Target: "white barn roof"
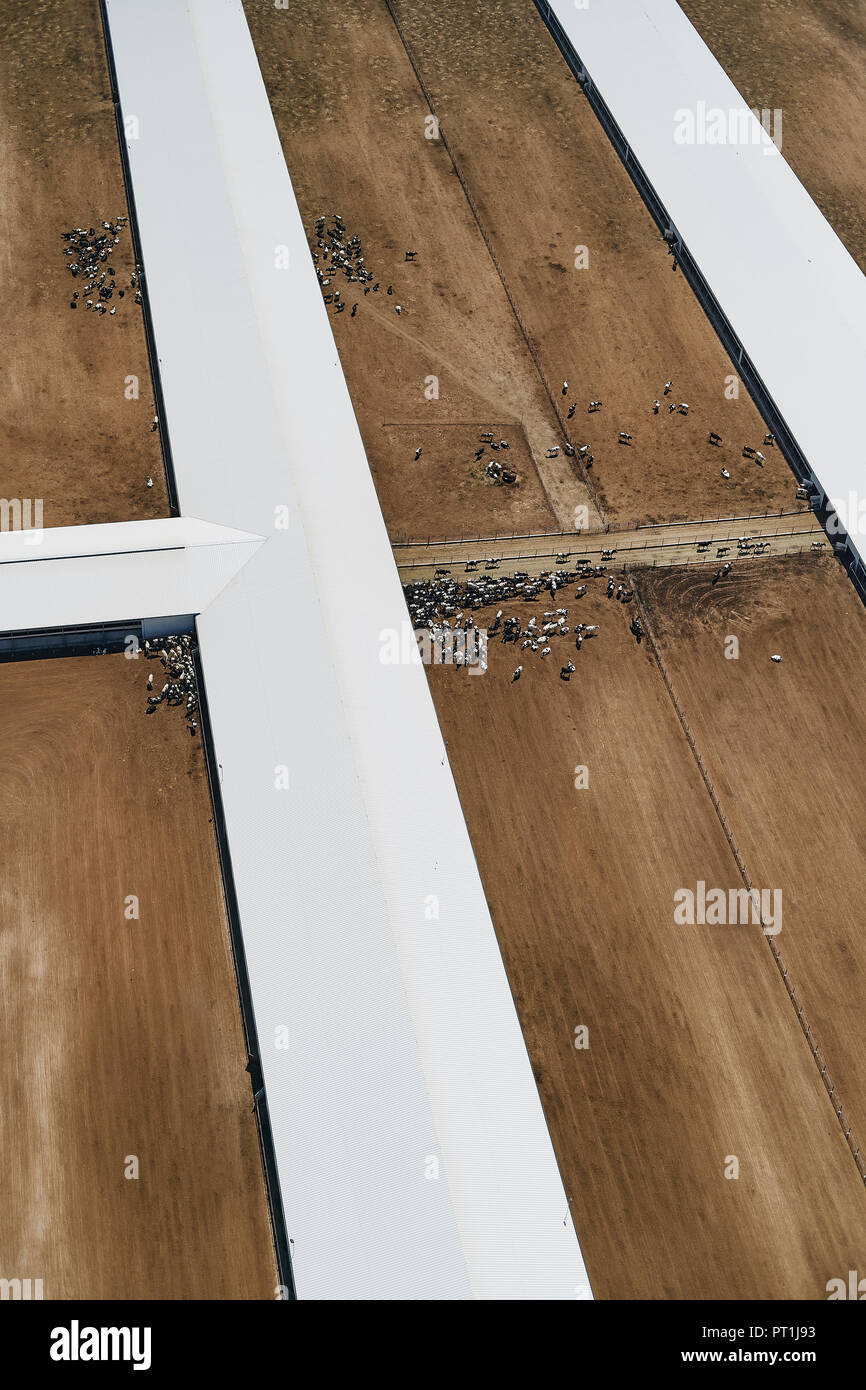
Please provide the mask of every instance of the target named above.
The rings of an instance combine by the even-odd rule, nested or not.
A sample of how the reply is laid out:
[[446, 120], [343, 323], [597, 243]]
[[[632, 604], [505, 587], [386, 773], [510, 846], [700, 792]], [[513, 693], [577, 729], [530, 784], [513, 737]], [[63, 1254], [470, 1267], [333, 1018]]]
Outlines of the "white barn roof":
[[[380, 632], [407, 622], [405, 603], [240, 0], [109, 0], [108, 15], [124, 114], [138, 117], [139, 136], [128, 144], [181, 511], [245, 533], [245, 562], [198, 619], [201, 654], [287, 1223], [299, 1296], [333, 1298], [588, 1297], [588, 1282], [427, 684], [420, 665], [386, 666], [380, 660]], [[275, 789], [275, 769], [287, 766], [289, 791]], [[442, 1163], [438, 1181], [424, 1172], [430, 1156]], [[288, 1028], [288, 1050], [273, 1045], [279, 1027]], [[280, 246], [288, 247], [288, 270], [275, 267]], [[274, 526], [279, 507], [288, 508], [288, 529]], [[438, 899], [438, 920], [424, 915], [430, 899]]]

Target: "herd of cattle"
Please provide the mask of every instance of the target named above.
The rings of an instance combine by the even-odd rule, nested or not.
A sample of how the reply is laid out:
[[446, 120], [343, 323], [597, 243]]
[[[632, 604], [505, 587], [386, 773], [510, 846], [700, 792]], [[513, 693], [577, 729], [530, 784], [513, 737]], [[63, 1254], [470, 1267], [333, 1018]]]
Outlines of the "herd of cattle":
[[497, 459], [484, 460], [484, 456], [486, 449], [497, 453], [501, 450], [507, 451], [510, 447], [509, 441], [502, 439], [496, 442], [493, 431], [484, 431], [480, 437], [480, 445], [475, 454], [475, 463], [481, 461], [484, 465], [485, 475], [493, 481], [495, 485], [499, 486], [503, 485], [514, 486], [518, 484], [518, 479], [516, 471]]
[[[554, 641], [568, 638], [577, 651], [600, 631], [600, 625], [580, 622], [570, 626], [568, 608], [560, 605], [526, 621], [499, 608], [486, 628], [479, 627], [471, 613], [509, 601], [527, 603], [544, 593], [561, 603], [567, 587], [572, 586], [574, 602], [586, 595], [589, 580], [607, 578], [607, 597], [628, 606], [634, 600], [634, 591], [608, 573], [605, 567], [586, 563], [573, 570], [559, 568], [535, 577], [520, 571], [495, 575], [484, 573], [460, 580], [452, 578], [448, 570], [440, 570], [433, 579], [416, 580], [403, 586], [412, 626], [421, 645], [434, 651], [433, 662], [452, 664], [458, 669], [475, 664], [468, 653], [475, 653], [475, 660], [485, 670], [485, 641], [499, 636], [503, 644], [517, 644], [521, 653], [538, 654], [540, 659], [551, 655]], [[638, 614], [633, 613], [629, 627], [639, 646], [645, 634]], [[576, 668], [570, 659], [560, 670], [560, 678], [567, 682]], [[524, 668], [519, 664], [512, 676], [512, 681], [519, 680]]]
[[[337, 314], [344, 313], [349, 303], [335, 283], [339, 274], [351, 284], [360, 286], [365, 296], [379, 291], [380, 285], [366, 265], [361, 239], [357, 234], [350, 237], [341, 214], [334, 212], [328, 217], [319, 214], [315, 222], [311, 251], [324, 301]], [[508, 449], [508, 441], [495, 442], [492, 433], [484, 433], [474, 459], [485, 476], [497, 486], [514, 486], [519, 483], [515, 470], [502, 460], [484, 457], [486, 450]], [[567, 437], [565, 443], [553, 445], [546, 450], [547, 458], [556, 458], [561, 452], [570, 457], [575, 457], [585, 472], [591, 470], [595, 458], [588, 443], [576, 447]], [[660, 416], [666, 403], [668, 414], [689, 415], [689, 402], [671, 400], [674, 384], [670, 378], [664, 383], [661, 396], [652, 401], [652, 414]], [[742, 457], [762, 467], [766, 456], [755, 445], [743, 444]], [[628, 430], [620, 429], [617, 438], [618, 445], [632, 447], [635, 435]], [[591, 399], [586, 408], [588, 414], [595, 415], [603, 409], [603, 400]], [[708, 443], [718, 449], [725, 442], [716, 430], [709, 430]], [[567, 421], [573, 421], [578, 408], [578, 400], [570, 400], [567, 409]], [[768, 432], [763, 439], [764, 447], [776, 446], [775, 436]], [[350, 316], [355, 319], [360, 303], [360, 299], [351, 301]], [[569, 382], [562, 380], [561, 397], [570, 396]], [[808, 499], [808, 488], [798, 487], [797, 498]], [[730, 470], [723, 465], [721, 475], [726, 481], [731, 479]], [[405, 260], [414, 262], [417, 252], [405, 251]], [[421, 458], [422, 449], [419, 445], [413, 458], [416, 462]], [[397, 316], [403, 312], [399, 303], [394, 306]], [[393, 295], [393, 286], [389, 284], [386, 290], [388, 296]]]
[[94, 226], [87, 229], [78, 227], [60, 234], [68, 244], [63, 254], [68, 258], [67, 267], [74, 280], [81, 277], [82, 289], [73, 291], [70, 308], [76, 311], [84, 294], [84, 308], [100, 316], [116, 314], [117, 305], [108, 306], [113, 298], [124, 299], [127, 290], [133, 291], [134, 303], [142, 303], [138, 268], [133, 271], [127, 285], [120, 288], [112, 261], [118, 259], [120, 236], [128, 221], [127, 217], [120, 215], [112, 221], [103, 220], [99, 232]]
[[[316, 219], [314, 233], [315, 245], [310, 249], [324, 301], [337, 314], [343, 313], [348, 305], [341, 288], [331, 288], [340, 274], [351, 284], [361, 286], [364, 296], [380, 291], [380, 282], [374, 280], [373, 272], [367, 268], [360, 236], [349, 237], [342, 216], [334, 212], [328, 220], [323, 214]], [[355, 318], [361, 300], [354, 300], [351, 306], [351, 317]], [[412, 261], [416, 253], [405, 252], [405, 260]], [[385, 292], [387, 296], [393, 296], [393, 286], [389, 284]], [[394, 307], [397, 315], [402, 314], [402, 306], [397, 303]]]
[[[501, 439], [496, 443], [493, 431], [484, 431], [480, 437], [481, 442], [474, 455], [474, 461], [477, 465], [480, 462], [486, 476], [499, 486], [504, 484], [511, 486], [518, 485], [518, 474], [504, 463], [492, 458], [488, 460], [483, 457], [487, 449], [495, 452], [510, 450], [509, 440]], [[418, 462], [423, 452], [423, 445], [416, 448], [412, 462]]]
[[[164, 638], [161, 642], [146, 640], [144, 644], [145, 655], [159, 658], [167, 678], [159, 693], [148, 697], [146, 714], [153, 714], [161, 703], [171, 706], [185, 705], [185, 715], [191, 736], [195, 737], [198, 726], [195, 716], [198, 706], [198, 698], [195, 668], [192, 653], [192, 637], [188, 635], [177, 635]], [[154, 676], [151, 671], [148, 675], [147, 689], [153, 691]]]

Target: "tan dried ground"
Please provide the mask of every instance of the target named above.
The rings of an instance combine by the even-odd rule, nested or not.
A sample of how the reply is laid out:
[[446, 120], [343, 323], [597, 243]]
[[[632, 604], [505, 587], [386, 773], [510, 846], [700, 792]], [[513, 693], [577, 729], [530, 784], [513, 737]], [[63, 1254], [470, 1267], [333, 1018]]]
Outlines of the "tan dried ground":
[[[607, 599], [605, 583], [597, 579], [584, 598], [556, 595], [573, 622], [600, 623], [601, 632], [578, 652], [561, 638], [547, 659], [491, 639], [485, 675], [430, 667], [431, 687], [594, 1291], [602, 1298], [825, 1298], [827, 1280], [845, 1272], [866, 1238], [866, 1193], [760, 927], [679, 926], [674, 923], [674, 893], [700, 881], [727, 889], [741, 886], [735, 862], [653, 659], [627, 630], [632, 609]], [[860, 1031], [846, 1009], [839, 1016], [852, 1050]], [[502, 605], [525, 621], [549, 606]], [[576, 1026], [589, 1027], [589, 1049], [574, 1048]], [[739, 1157], [739, 1179], [723, 1176], [730, 1155]], [[578, 668], [566, 684], [558, 673], [570, 657]], [[588, 768], [589, 788], [574, 787], [578, 767]], [[516, 684], [510, 678], [519, 662], [525, 669]]]
[[[667, 666], [751, 878], [758, 887], [782, 891], [783, 926], [776, 939], [857, 1139], [866, 1146], [866, 1063], [862, 1043], [866, 1006], [866, 946], [863, 880], [866, 857], [866, 787], [863, 770], [866, 724], [862, 695], [866, 678], [866, 613], [840, 566], [833, 559], [795, 558], [739, 566], [715, 587], [698, 572], [641, 574], [638, 581]], [[739, 658], [725, 658], [725, 643], [730, 636], [739, 639]]]
[[[381, 289], [368, 295], [339, 275], [328, 290], [339, 288], [348, 307], [343, 314], [329, 313], [385, 518], [392, 536], [459, 536], [469, 522], [494, 532], [572, 527], [575, 506], [587, 504], [587, 492], [573, 463], [562, 456], [548, 461], [545, 452], [565, 438], [443, 143], [424, 137], [429, 110], [385, 5], [367, 0], [350, 0], [338, 7], [316, 4], [279, 11], [251, 0], [245, 7], [297, 198], [311, 239], [317, 215], [340, 212], [350, 235], [360, 235], [366, 261]], [[474, 458], [480, 433], [489, 428], [517, 447], [518, 488], [495, 487]], [[404, 261], [406, 250], [418, 251], [416, 263]], [[424, 451], [417, 465], [412, 460], [418, 444]]]
[[[169, 506], [157, 433], [151, 433], [154, 405], [140, 308], [127, 293], [113, 316], [70, 309], [73, 290], [83, 291], [82, 277], [69, 274], [61, 233], [78, 226], [88, 228], [127, 214], [118, 141], [97, 0], [0, 0], [0, 276], [4, 291], [3, 331], [0, 342], [0, 495], [7, 499], [41, 499], [45, 527], [168, 516]], [[119, 286], [135, 267], [129, 230], [125, 230], [112, 263]], [[129, 376], [138, 377], [138, 400], [125, 398]]]
[[[339, 288], [348, 309], [329, 313], [386, 521], [394, 539], [549, 529], [572, 529], [575, 507], [587, 503], [579, 466], [565, 458], [547, 460], [546, 449], [569, 439], [594, 453], [591, 488], [607, 519], [617, 524], [709, 517], [792, 505], [796, 480], [776, 450], [762, 468], [742, 458], [743, 444], [760, 447], [766, 428], [686, 282], [675, 273], [659, 233], [530, 0], [447, 0], [434, 6], [379, 0], [349, 0], [338, 9], [317, 3], [283, 10], [248, 0], [245, 8], [289, 169], [312, 244], [316, 216], [340, 211], [350, 236], [358, 234], [381, 289], [366, 296], [338, 275], [327, 288]], [[517, 491], [491, 486], [473, 457], [480, 432], [495, 423], [512, 436], [521, 423], [544, 486], [526, 468]], [[445, 138], [426, 139], [431, 111], [426, 89]], [[651, 407], [670, 378], [675, 386], [658, 416]], [[448, 432], [426, 442], [425, 426], [448, 420]], [[438, 377], [439, 399], [423, 395], [430, 373]], [[575, 269], [576, 248], [587, 247], [588, 269]], [[689, 403], [687, 417], [665, 409], [672, 401]], [[710, 429], [723, 435], [721, 449], [707, 444]], [[634, 435], [631, 447], [617, 444], [621, 429]], [[587, 414], [591, 399], [602, 399], [601, 411]], [[405, 250], [418, 251], [416, 263], [404, 263]], [[384, 422], [412, 425], [399, 434]]]
[[[530, 0], [443, 1], [435, 6], [396, 0], [395, 11], [532, 341], [555, 390], [565, 378], [578, 409], [570, 428], [575, 443], [589, 443], [595, 456], [593, 476], [608, 518], [619, 523], [710, 516], [790, 504], [795, 492], [793, 476], [777, 454], [762, 469], [741, 459], [742, 444], [760, 444], [766, 429], [743, 387], [737, 400], [726, 399], [726, 381], [734, 369], [684, 279], [677, 273], [654, 223]], [[690, 404], [689, 416], [651, 412], [668, 379], [675, 381], [671, 399]], [[578, 246], [588, 251], [588, 269], [574, 268]], [[726, 440], [721, 450], [706, 443], [711, 428]], [[631, 448], [616, 443], [621, 429], [635, 436]], [[586, 415], [589, 400], [602, 399], [602, 411]]]
[[[112, 655], [0, 665], [0, 839], [4, 867], [0, 887], [0, 1082], [0, 1277], [42, 1279], [45, 1299], [273, 1298], [277, 1279], [260, 1153], [201, 744], [190, 737], [179, 708], [146, 716], [146, 664]], [[139, 920], [125, 919], [125, 899], [139, 897]], [[138, 1179], [123, 1176], [131, 1154], [140, 1162]]]

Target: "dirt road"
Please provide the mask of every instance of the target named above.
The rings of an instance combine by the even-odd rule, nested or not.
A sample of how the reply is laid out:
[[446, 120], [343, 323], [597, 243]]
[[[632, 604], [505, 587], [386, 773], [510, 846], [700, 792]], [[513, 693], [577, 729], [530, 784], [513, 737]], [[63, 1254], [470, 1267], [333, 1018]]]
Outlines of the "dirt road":
[[829, 552], [829, 541], [810, 510], [775, 516], [723, 520], [645, 527], [637, 530], [491, 538], [394, 546], [394, 556], [403, 581], [433, 578], [439, 570], [448, 569], [454, 576], [473, 564], [480, 571], [517, 566], [528, 574], [540, 574], [559, 567], [570, 567], [582, 558], [597, 565], [604, 557], [612, 570], [664, 565], [714, 564], [727, 560], [796, 553], [820, 549]]

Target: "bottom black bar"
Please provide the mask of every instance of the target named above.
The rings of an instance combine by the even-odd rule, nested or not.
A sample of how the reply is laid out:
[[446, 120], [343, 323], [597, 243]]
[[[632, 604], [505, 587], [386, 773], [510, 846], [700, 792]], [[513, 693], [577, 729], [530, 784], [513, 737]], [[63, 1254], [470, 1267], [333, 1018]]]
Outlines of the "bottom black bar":
[[[306, 1331], [316, 1336], [317, 1350], [322, 1351], [318, 1317], [297, 1303], [90, 1303], [13, 1301], [0, 1308], [5, 1355], [17, 1378], [31, 1374], [61, 1383], [70, 1376], [91, 1379], [106, 1371], [116, 1378], [137, 1372], [174, 1384], [178, 1376], [217, 1374], [223, 1384], [229, 1375], [245, 1370], [248, 1380], [268, 1369], [287, 1373], [305, 1347], [297, 1339]], [[575, 1380], [591, 1366], [593, 1375], [624, 1372], [667, 1373], [674, 1369], [698, 1374], [713, 1365], [732, 1371], [755, 1366], [771, 1368], [806, 1367], [826, 1378], [856, 1365], [862, 1341], [862, 1319], [837, 1304], [866, 1299], [866, 1282], [851, 1272], [839, 1281], [844, 1290], [830, 1302], [692, 1302], [688, 1303], [578, 1302], [564, 1309], [561, 1304], [540, 1314], [569, 1339]], [[500, 1352], [514, 1375], [514, 1358], [531, 1358], [541, 1374], [550, 1352], [532, 1336], [536, 1312], [528, 1317], [516, 1338], [512, 1311]], [[340, 1352], [359, 1369], [359, 1349], [352, 1338], [341, 1340]], [[325, 1365], [332, 1380], [335, 1362], [333, 1338], [328, 1339]], [[487, 1369], [500, 1358], [487, 1337], [483, 1354]], [[413, 1340], [405, 1327], [402, 1339], [410, 1356]], [[500, 1317], [489, 1305], [474, 1317]], [[465, 1374], [467, 1357], [463, 1350], [459, 1358]]]

